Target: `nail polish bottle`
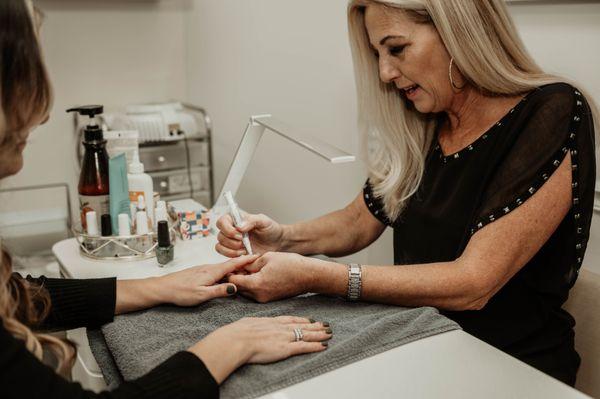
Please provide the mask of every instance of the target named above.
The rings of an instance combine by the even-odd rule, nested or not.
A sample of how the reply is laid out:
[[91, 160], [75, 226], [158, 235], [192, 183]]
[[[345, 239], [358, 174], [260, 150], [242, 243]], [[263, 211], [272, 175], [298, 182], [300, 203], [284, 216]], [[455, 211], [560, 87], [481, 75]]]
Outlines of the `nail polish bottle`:
[[158, 221], [158, 244], [156, 248], [156, 252], [158, 263], [162, 266], [172, 261], [174, 257], [174, 246], [171, 244], [169, 230], [167, 221]]

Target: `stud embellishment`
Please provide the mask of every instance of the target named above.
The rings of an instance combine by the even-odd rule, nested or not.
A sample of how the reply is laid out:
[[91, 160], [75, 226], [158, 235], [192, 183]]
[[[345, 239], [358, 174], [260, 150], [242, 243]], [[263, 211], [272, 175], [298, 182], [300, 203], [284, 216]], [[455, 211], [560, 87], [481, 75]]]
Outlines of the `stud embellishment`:
[[532, 194], [536, 191], [534, 187], [530, 187], [528, 191], [531, 195]]
[[459, 153], [455, 153], [457, 154], [454, 154], [454, 158], [456, 159], [459, 158]]
[[571, 154], [572, 156], [576, 156], [578, 154], [577, 150], [571, 150]]
[[523, 202], [519, 197], [516, 201], [517, 205], [521, 205]]
[[580, 204], [579, 203], [579, 198], [574, 198], [573, 200], [573, 204], [576, 205]]
[[495, 219], [494, 215], [490, 215], [489, 218], [489, 219], [492, 223]]
[[578, 213], [574, 215], [574, 217], [576, 220], [580, 219], [580, 216], [582, 216]]
[[572, 119], [576, 122], [578, 122], [582, 119], [578, 116], [576, 116]]
[[578, 250], [582, 248], [582, 243], [581, 245], [580, 243], [576, 245], [576, 249], [578, 249]]
[[576, 135], [574, 134], [576, 133], [571, 133], [569, 137], [571, 138], [569, 139], [574, 139]]
[[553, 163], [554, 166], [559, 166], [560, 162], [559, 160], [554, 160]]
[[480, 221], [477, 225], [478, 229], [479, 228], [483, 227], [483, 223], [481, 222]]
[[549, 176], [548, 178], [548, 174], [544, 173], [542, 176], [542, 177], [544, 181], [548, 180]]

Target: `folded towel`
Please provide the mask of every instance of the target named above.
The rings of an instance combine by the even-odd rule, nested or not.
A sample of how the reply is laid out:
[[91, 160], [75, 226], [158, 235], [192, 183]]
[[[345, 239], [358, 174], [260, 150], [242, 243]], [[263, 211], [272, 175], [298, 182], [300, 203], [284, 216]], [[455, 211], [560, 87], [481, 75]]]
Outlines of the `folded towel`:
[[[259, 304], [241, 297], [216, 299], [194, 308], [185, 308], [166, 306], [115, 317], [115, 321], [101, 328], [101, 334], [90, 332], [89, 336], [92, 349], [109, 385], [114, 387], [121, 379], [130, 380], [143, 375], [178, 351], [186, 349], [217, 328], [246, 316], [259, 317], [290, 315], [306, 317], [329, 322], [334, 333], [327, 350], [318, 353], [296, 356], [274, 364], [266, 365], [245, 365], [225, 381], [221, 388], [221, 397], [246, 399], [255, 398], [300, 382], [332, 370], [412, 341], [443, 332], [460, 328], [456, 323], [439, 314], [434, 307], [408, 308], [359, 302], [351, 303], [340, 299], [317, 295], [307, 295], [266, 304]], [[106, 343], [106, 348], [102, 341], [102, 334]]]

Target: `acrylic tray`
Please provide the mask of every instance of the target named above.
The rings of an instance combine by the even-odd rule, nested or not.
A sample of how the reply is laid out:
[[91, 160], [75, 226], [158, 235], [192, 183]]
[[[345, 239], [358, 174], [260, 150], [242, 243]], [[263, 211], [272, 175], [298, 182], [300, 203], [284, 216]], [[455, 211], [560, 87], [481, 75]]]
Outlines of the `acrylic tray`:
[[[90, 236], [83, 232], [82, 226], [76, 226], [71, 229], [74, 236], [79, 244], [80, 252], [85, 257], [97, 260], [120, 260], [127, 261], [148, 259], [156, 256], [155, 250], [158, 244], [157, 239], [157, 234], [153, 232], [141, 235], [117, 236], [110, 236], [106, 237], [96, 236]], [[172, 226], [170, 229], [171, 242], [174, 243], [177, 237], [176, 229]]]

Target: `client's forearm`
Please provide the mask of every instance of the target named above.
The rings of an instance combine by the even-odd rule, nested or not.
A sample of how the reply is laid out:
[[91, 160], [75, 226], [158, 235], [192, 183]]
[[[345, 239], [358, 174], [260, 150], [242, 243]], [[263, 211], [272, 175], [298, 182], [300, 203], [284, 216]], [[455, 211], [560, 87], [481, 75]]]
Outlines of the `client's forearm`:
[[164, 302], [161, 293], [161, 286], [157, 278], [145, 278], [147, 279], [125, 280], [117, 280], [117, 292], [116, 299], [115, 314], [121, 314], [144, 309], [158, 305]]

